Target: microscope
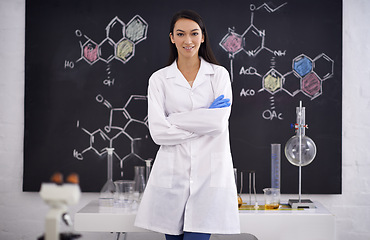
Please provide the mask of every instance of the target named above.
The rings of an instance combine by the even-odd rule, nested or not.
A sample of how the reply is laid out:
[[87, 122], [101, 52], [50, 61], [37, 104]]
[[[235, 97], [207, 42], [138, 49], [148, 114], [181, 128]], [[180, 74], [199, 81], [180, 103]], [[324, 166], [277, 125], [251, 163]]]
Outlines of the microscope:
[[53, 175], [52, 182], [48, 183], [42, 183], [40, 192], [40, 196], [44, 201], [50, 208], [46, 216], [45, 221], [45, 232], [44, 236], [42, 236], [37, 240], [64, 240], [75, 239], [81, 237], [81, 235], [72, 233], [59, 233], [59, 228], [61, 220], [68, 226], [72, 226], [72, 221], [70, 216], [67, 212], [67, 206], [77, 204], [80, 198], [81, 194], [80, 188], [78, 184], [78, 176], [75, 174], [68, 177], [68, 182], [63, 184], [62, 175], [59, 173]]

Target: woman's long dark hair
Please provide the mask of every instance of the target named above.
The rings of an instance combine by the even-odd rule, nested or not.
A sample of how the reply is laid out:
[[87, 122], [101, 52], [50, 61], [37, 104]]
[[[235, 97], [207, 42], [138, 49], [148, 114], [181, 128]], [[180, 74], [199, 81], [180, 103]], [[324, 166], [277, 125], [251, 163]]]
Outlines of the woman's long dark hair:
[[[170, 27], [170, 32], [173, 36], [173, 32], [175, 24], [179, 19], [183, 19], [183, 18], [192, 20], [198, 24], [201, 30], [204, 37], [204, 41], [200, 46], [198, 55], [208, 62], [215, 64], [220, 65], [216, 59], [210, 45], [205, 25], [200, 15], [194, 11], [190, 10], [182, 10], [178, 12], [172, 17], [172, 19]], [[171, 65], [177, 58], [178, 54], [176, 46], [172, 43], [170, 39], [169, 38], [170, 49], [170, 53], [168, 61], [167, 66]]]

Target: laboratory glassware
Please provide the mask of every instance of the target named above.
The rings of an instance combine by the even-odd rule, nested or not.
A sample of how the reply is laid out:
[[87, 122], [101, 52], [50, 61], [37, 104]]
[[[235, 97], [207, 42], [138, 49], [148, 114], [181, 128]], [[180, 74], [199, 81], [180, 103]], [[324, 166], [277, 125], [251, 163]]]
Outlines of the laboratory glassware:
[[316, 155], [317, 149], [315, 144], [313, 140], [305, 135], [305, 129], [308, 128], [305, 122], [305, 107], [302, 107], [302, 103], [300, 100], [300, 105], [296, 108], [297, 122], [295, 125], [296, 135], [290, 138], [287, 142], [285, 146], [285, 154], [289, 162], [294, 165], [299, 167], [299, 199], [289, 199], [288, 203], [290, 204], [292, 208], [314, 208], [315, 206], [311, 200], [307, 199], [301, 200], [302, 176], [302, 167], [307, 165], [311, 163], [314, 159]]
[[135, 182], [131, 180], [116, 180], [118, 181], [114, 181], [116, 191], [114, 197], [114, 206], [118, 208], [120, 208], [124, 210], [131, 210], [134, 199], [134, 192]]
[[151, 170], [151, 164], [153, 160], [154, 159], [147, 159], [146, 161], [145, 159], [146, 165], [146, 182], [148, 182]]
[[[238, 201], [238, 208], [240, 208], [242, 206], [243, 202], [241, 196], [243, 185], [243, 174], [241, 171], [241, 182], [240, 191], [238, 195], [237, 193]], [[234, 174], [236, 186], [237, 188], [237, 168], [234, 168]]]
[[113, 154], [114, 148], [107, 148], [107, 180], [100, 192], [99, 203], [100, 206], [105, 207], [113, 207], [114, 201], [114, 194], [116, 190], [116, 188], [113, 182], [112, 176], [113, 166], [113, 162], [112, 164], [113, 158]]
[[256, 188], [256, 175], [255, 171], [250, 171], [249, 174], [249, 201], [250, 205], [253, 205], [252, 202], [252, 189], [253, 187], [254, 202], [254, 208], [257, 209], [259, 208], [257, 199]]
[[264, 193], [265, 203], [265, 208], [266, 210], [273, 209], [278, 209], [280, 204], [280, 189], [276, 188], [265, 188], [263, 189]]
[[287, 158], [290, 163], [296, 166], [305, 166], [311, 163], [314, 159], [316, 155], [316, 145], [312, 139], [305, 135], [305, 128], [307, 128], [305, 121], [305, 107], [300, 106], [296, 108], [297, 119], [297, 123], [295, 125], [296, 131], [296, 135], [289, 139], [285, 146], [285, 154]]
[[280, 183], [281, 163], [281, 145], [276, 143], [275, 144], [271, 144], [271, 188], [279, 188], [280, 190]]
[[144, 175], [145, 171], [145, 167], [143, 166], [136, 166], [134, 167], [135, 175], [134, 180], [135, 184], [134, 189], [135, 195], [138, 201], [142, 200], [141, 199], [141, 196], [145, 189], [146, 185], [146, 183]]

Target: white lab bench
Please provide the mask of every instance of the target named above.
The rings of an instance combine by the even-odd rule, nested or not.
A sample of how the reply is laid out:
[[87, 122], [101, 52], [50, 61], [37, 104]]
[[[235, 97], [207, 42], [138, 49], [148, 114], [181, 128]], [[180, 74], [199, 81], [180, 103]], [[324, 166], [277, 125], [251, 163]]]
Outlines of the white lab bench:
[[[316, 209], [284, 210], [240, 210], [240, 224], [242, 233], [249, 233], [254, 235], [260, 240], [317, 240], [335, 240], [335, 217], [322, 205], [318, 202], [314, 202]], [[127, 213], [116, 211], [113, 207], [111, 210], [99, 208], [98, 200], [93, 200], [75, 214], [74, 221], [74, 227], [77, 232], [147, 232], [149, 231], [134, 226], [136, 213]]]

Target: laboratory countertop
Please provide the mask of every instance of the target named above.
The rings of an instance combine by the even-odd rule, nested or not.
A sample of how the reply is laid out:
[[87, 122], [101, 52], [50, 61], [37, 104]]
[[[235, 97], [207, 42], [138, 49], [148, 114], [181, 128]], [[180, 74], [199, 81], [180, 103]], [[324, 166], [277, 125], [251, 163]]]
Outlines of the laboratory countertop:
[[[306, 209], [290, 209], [285, 206], [278, 210], [265, 210], [260, 206], [259, 210], [254, 209], [246, 210], [239, 210], [240, 216], [241, 233], [250, 233], [254, 235], [260, 240], [268, 239], [283, 240], [297, 239], [304, 240], [335, 240], [335, 217], [323, 205], [318, 202], [314, 202], [316, 208]], [[75, 214], [75, 231], [98, 232], [147, 232], [147, 230], [133, 226], [137, 212], [126, 212], [120, 211], [115, 208], [100, 208], [98, 200], [93, 200]]]

